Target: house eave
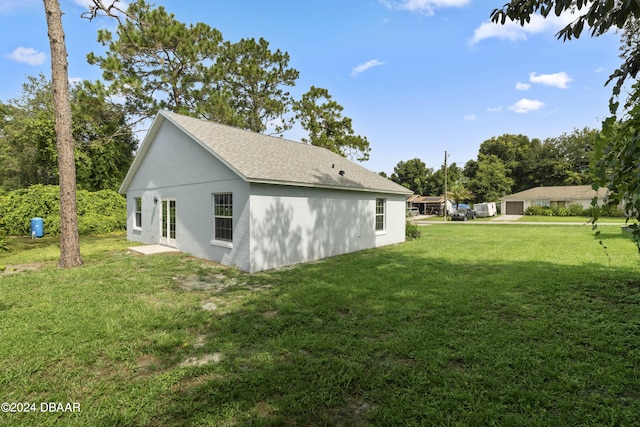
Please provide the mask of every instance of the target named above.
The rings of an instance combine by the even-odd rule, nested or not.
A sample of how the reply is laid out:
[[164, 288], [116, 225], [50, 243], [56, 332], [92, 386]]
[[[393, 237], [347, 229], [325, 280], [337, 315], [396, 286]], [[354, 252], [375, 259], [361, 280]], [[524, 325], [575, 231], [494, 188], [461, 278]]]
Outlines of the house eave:
[[361, 187], [352, 187], [341, 185], [325, 185], [316, 183], [312, 183], [288, 181], [273, 180], [256, 178], [243, 178], [248, 182], [253, 184], [276, 185], [280, 186], [297, 187], [323, 189], [359, 192], [375, 193], [386, 194], [403, 195], [412, 194], [409, 192], [404, 192], [385, 189], [380, 189]]

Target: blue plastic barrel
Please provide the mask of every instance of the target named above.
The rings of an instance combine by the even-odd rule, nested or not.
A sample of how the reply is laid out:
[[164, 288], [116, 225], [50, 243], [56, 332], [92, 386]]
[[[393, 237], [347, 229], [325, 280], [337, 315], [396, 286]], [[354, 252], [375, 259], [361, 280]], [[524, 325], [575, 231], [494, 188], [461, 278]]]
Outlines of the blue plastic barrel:
[[31, 232], [32, 236], [39, 237], [43, 237], [44, 235], [44, 230], [43, 219], [41, 218], [32, 218], [30, 223], [31, 225]]

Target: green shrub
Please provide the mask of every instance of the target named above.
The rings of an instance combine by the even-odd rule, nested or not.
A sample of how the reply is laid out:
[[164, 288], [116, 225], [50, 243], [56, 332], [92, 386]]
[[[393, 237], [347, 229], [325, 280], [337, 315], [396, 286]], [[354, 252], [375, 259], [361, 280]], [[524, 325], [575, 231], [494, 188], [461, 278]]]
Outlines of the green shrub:
[[570, 211], [570, 216], [585, 216], [585, 208], [582, 206], [578, 204], [573, 204], [568, 207], [569, 213]]
[[554, 214], [553, 213], [550, 207], [542, 206], [530, 206], [524, 211], [525, 215], [536, 216], [551, 216]]
[[405, 237], [407, 241], [413, 240], [419, 238], [421, 234], [417, 225], [410, 221], [406, 221], [405, 233]]
[[[60, 229], [59, 186], [47, 186], [38, 184], [24, 189], [15, 190], [0, 198], [0, 233], [16, 236], [30, 235], [30, 220], [35, 217], [43, 218], [45, 235], [59, 235]], [[124, 230], [126, 225], [126, 199], [113, 190], [102, 190], [95, 193], [80, 189], [77, 194], [78, 228], [80, 234], [101, 234]]]

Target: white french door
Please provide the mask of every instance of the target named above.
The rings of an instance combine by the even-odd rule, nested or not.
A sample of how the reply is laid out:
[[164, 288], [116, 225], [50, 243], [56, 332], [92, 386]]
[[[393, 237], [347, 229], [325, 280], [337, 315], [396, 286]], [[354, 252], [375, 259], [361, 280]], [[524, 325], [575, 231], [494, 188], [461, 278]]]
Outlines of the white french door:
[[160, 241], [161, 243], [169, 246], [176, 247], [176, 199], [163, 199], [161, 205], [161, 237]]

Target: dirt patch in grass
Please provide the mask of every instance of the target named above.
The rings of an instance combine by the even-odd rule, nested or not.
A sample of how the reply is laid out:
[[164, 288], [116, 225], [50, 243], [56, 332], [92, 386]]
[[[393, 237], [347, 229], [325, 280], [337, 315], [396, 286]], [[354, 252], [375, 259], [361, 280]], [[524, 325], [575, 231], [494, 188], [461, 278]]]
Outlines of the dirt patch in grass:
[[357, 397], [351, 397], [345, 405], [335, 410], [331, 411], [330, 417], [335, 424], [335, 426], [363, 426], [368, 424], [367, 421], [368, 414], [376, 408], [372, 403], [368, 402], [361, 398]]
[[4, 266], [0, 266], [0, 275], [15, 274], [22, 273], [28, 271], [35, 271], [43, 269], [50, 264], [39, 262], [39, 263], [19, 264]]
[[206, 354], [199, 357], [191, 357], [186, 359], [178, 365], [181, 367], [189, 367], [202, 366], [208, 364], [216, 364], [221, 362], [222, 358], [222, 353], [217, 353]]
[[175, 277], [174, 280], [177, 286], [181, 289], [189, 291], [204, 291], [223, 292], [238, 284], [237, 279], [229, 278], [222, 274], [218, 274], [202, 275], [194, 274], [192, 275]]

